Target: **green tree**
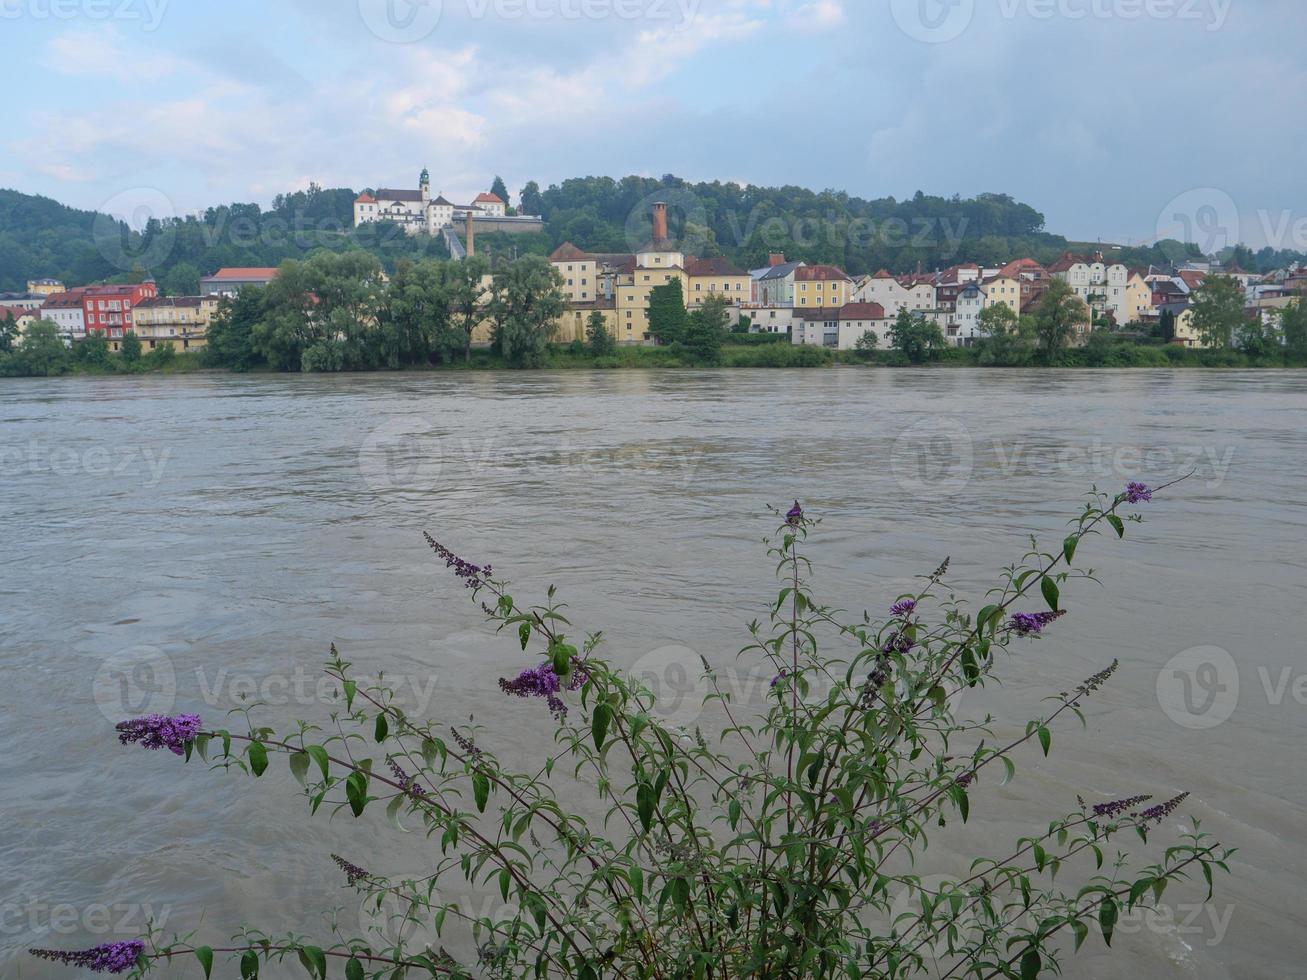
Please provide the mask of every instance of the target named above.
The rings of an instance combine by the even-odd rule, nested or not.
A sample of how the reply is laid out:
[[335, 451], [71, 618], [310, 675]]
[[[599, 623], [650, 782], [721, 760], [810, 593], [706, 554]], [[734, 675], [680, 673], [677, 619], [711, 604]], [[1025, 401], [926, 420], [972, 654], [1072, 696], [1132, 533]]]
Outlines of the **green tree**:
[[977, 322], [981, 337], [977, 345], [979, 363], [984, 366], [1014, 367], [1028, 365], [1033, 357], [1034, 347], [1035, 321], [1032, 316], [1019, 316], [1005, 304], [996, 304], [981, 310]]
[[938, 324], [907, 310], [901, 310], [889, 331], [891, 346], [905, 354], [912, 363], [919, 364], [937, 356], [946, 346], [946, 341]]
[[119, 353], [123, 362], [128, 365], [135, 365], [141, 360], [142, 352], [142, 343], [134, 331], [129, 330], [124, 333], [121, 341]]
[[1253, 317], [1244, 317], [1241, 323], [1235, 330], [1234, 343], [1240, 351], [1250, 358], [1266, 358], [1281, 352], [1282, 346], [1280, 331], [1274, 323], [1264, 321], [1260, 313]]
[[729, 302], [724, 296], [712, 295], [701, 306], [688, 314], [681, 344], [694, 363], [706, 365], [720, 364], [722, 345], [729, 332]]
[[506, 185], [502, 177], [496, 175], [493, 180], [490, 190], [490, 192], [500, 198], [506, 205], [510, 203], [510, 195]]
[[493, 324], [492, 341], [506, 362], [513, 367], [535, 367], [543, 363], [545, 351], [557, 328], [566, 305], [562, 289], [562, 278], [545, 257], [532, 255], [521, 258], [495, 273], [488, 312]]
[[[376, 366], [380, 359], [376, 338], [383, 289], [380, 264], [376, 257], [359, 249], [338, 254], [319, 252], [305, 262], [289, 261], [282, 264], [277, 278], [264, 289], [264, 314], [253, 330], [254, 346], [274, 368], [287, 371], [316, 370], [354, 370]], [[311, 347], [315, 352], [306, 363], [305, 354]]]
[[1307, 299], [1300, 297], [1283, 310], [1280, 319], [1280, 328], [1288, 355], [1296, 360], [1307, 359]]
[[871, 354], [879, 348], [879, 338], [875, 332], [871, 330], [866, 330], [858, 339], [855, 343], [855, 351], [865, 355]]
[[648, 309], [649, 332], [659, 343], [665, 346], [680, 342], [684, 335], [687, 323], [687, 313], [684, 300], [683, 287], [679, 277], [651, 290]]
[[490, 273], [489, 262], [480, 255], [448, 263], [445, 268], [447, 301], [454, 328], [459, 334], [465, 362], [470, 362], [473, 333], [487, 318], [487, 305], [490, 300], [492, 290], [484, 280]]
[[79, 364], [92, 369], [106, 369], [112, 367], [112, 358], [107, 340], [102, 333], [92, 331], [73, 345], [72, 351], [74, 360]]
[[12, 366], [17, 369], [17, 373], [28, 376], [58, 376], [69, 370], [72, 362], [71, 354], [59, 335], [57, 325], [48, 320], [40, 320], [28, 325], [16, 352], [11, 359]]
[[385, 292], [383, 323], [389, 332], [386, 342], [386, 359], [391, 367], [409, 364], [430, 364], [445, 360], [454, 353], [464, 351], [464, 335], [454, 327], [450, 299], [450, 280], [446, 262], [432, 259], [413, 261], [404, 260], [397, 265], [396, 273]]
[[165, 296], [193, 296], [198, 295], [199, 291], [200, 270], [190, 262], [181, 262], [170, 269], [162, 279], [160, 285]]
[[207, 365], [226, 368], [236, 372], [245, 372], [267, 364], [266, 359], [256, 345], [254, 339], [255, 330], [265, 314], [263, 289], [247, 287], [233, 297], [223, 299], [215, 316], [207, 331], [207, 343], [204, 354], [204, 361]]
[[9, 353], [13, 351], [19, 336], [18, 326], [14, 318], [8, 315], [2, 315], [0, 319], [0, 353]]
[[522, 190], [519, 197], [519, 210], [521, 214], [538, 216], [544, 214], [544, 201], [538, 183], [534, 181], [529, 181]]
[[1204, 346], [1214, 348], [1227, 348], [1231, 346], [1245, 321], [1245, 292], [1237, 280], [1222, 276], [1209, 276], [1201, 286], [1194, 292], [1191, 303], [1193, 327]]
[[171, 343], [161, 342], [145, 356], [145, 363], [150, 369], [157, 370], [172, 364], [176, 358], [176, 352]]
[[586, 326], [586, 338], [589, 351], [596, 358], [612, 355], [616, 351], [617, 342], [608, 328], [605, 316], [601, 311], [595, 310], [589, 316]]
[[1034, 332], [1040, 358], [1045, 364], [1052, 364], [1066, 348], [1078, 327], [1088, 322], [1090, 315], [1088, 307], [1075, 293], [1072, 287], [1063, 279], [1053, 278], [1050, 283], [1034, 314]]

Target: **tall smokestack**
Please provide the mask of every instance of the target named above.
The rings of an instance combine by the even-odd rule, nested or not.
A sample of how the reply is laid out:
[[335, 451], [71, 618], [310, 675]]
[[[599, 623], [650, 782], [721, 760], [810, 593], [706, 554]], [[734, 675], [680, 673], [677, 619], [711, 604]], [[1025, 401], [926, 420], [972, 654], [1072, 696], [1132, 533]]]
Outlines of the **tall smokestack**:
[[475, 233], [473, 213], [469, 210], [466, 217], [466, 250], [469, 258], [475, 254]]
[[653, 239], [656, 244], [664, 243], [669, 240], [667, 213], [667, 203], [654, 203], [653, 208]]

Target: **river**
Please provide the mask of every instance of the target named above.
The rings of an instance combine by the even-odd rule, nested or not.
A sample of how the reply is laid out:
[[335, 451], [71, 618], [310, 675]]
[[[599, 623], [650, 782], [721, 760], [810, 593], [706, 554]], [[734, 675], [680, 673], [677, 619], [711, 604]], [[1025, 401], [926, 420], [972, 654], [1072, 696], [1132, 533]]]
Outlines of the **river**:
[[[833, 605], [877, 610], [950, 555], [956, 589], [976, 600], [1034, 532], [1055, 543], [1089, 489], [1194, 476], [1153, 503], [1125, 541], [1098, 539], [1081, 550], [1102, 584], [1073, 583], [1063, 592], [1071, 612], [1044, 642], [1019, 646], [1001, 690], [983, 692], [983, 708], [1013, 719], [1120, 657], [1121, 671], [1087, 706], [1088, 729], [1059, 728], [1050, 759], [1026, 752], [1012, 786], [982, 781], [973, 795], [970, 831], [976, 854], [998, 849], [1087, 799], [1192, 791], [1188, 813], [1239, 852], [1210, 904], [1199, 887], [1168, 890], [1169, 917], [1127, 921], [1110, 955], [1096, 936], [1064, 969], [1067, 977], [1278, 978], [1301, 975], [1307, 951], [1300, 901], [1307, 868], [1307, 773], [1301, 764], [1307, 694], [1302, 611], [1307, 605], [1307, 372], [867, 370], [489, 373], [313, 377], [192, 376], [0, 381], [0, 514], [5, 572], [0, 630], [6, 707], [0, 720], [2, 910], [0, 976], [37, 978], [71, 975], [25, 956], [28, 945], [74, 947], [132, 937], [147, 916], [215, 943], [242, 921], [313, 932], [321, 908], [358, 914], [327, 854], [368, 857], [394, 834], [308, 816], [281, 769], [259, 783], [116, 745], [112, 722], [135, 712], [197, 710], [213, 723], [252, 694], [278, 724], [316, 710], [315, 671], [333, 642], [366, 673], [386, 669], [409, 709], [463, 722], [473, 714], [500, 746], [538, 742], [546, 721], [537, 705], [503, 701], [494, 680], [525, 665], [514, 643], [489, 633], [464, 591], [426, 551], [422, 529], [514, 582], [519, 600], [557, 584], [577, 626], [606, 632], [609, 655], [666, 686], [673, 720], [694, 725], [697, 711], [677, 680], [700, 653], [727, 671], [776, 588], [760, 540], [774, 525], [765, 507], [800, 501], [824, 522], [811, 538], [819, 593]], [[939, 868], [955, 871], [958, 855], [942, 849]]]

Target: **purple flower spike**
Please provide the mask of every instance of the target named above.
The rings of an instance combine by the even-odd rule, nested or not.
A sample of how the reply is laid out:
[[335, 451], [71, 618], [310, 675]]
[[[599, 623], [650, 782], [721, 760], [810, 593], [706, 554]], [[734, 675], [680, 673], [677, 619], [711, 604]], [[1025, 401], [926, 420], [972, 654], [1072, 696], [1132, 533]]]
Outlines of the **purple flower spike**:
[[1130, 482], [1127, 487], [1125, 498], [1128, 503], [1135, 504], [1151, 502], [1153, 498], [1153, 492], [1145, 484], [1137, 482]]
[[139, 743], [142, 747], [153, 751], [165, 747], [177, 755], [183, 755], [185, 744], [194, 740], [201, 730], [201, 718], [193, 713], [175, 716], [153, 715], [119, 723], [116, 727], [121, 745]]
[[1041, 634], [1044, 628], [1063, 616], [1065, 612], [1029, 613], [1019, 613], [1013, 616], [1007, 627], [1011, 631], [1022, 637], [1036, 636]]
[[67, 951], [34, 949], [28, 951], [36, 957], [100, 973], [121, 974], [133, 968], [144, 949], [144, 944], [140, 939], [97, 946], [84, 951]]
[[558, 696], [561, 690], [576, 691], [588, 680], [585, 673], [575, 661], [566, 688], [549, 663], [523, 671], [518, 677], [512, 680], [500, 678], [499, 685], [504, 694], [522, 698], [540, 697], [546, 699], [550, 712], [560, 720], [567, 712], [567, 707]]
[[796, 500], [794, 506], [786, 515], [787, 523], [793, 526], [799, 525], [803, 518], [803, 511], [800, 503]]
[[897, 602], [891, 608], [891, 614], [896, 617], [902, 618], [910, 615], [915, 611], [917, 604], [915, 600], [908, 599]]
[[479, 566], [467, 561], [436, 541], [430, 534], [424, 533], [424, 537], [430, 547], [438, 557], [445, 561], [447, 567], [452, 569], [455, 575], [463, 580], [468, 588], [477, 589], [487, 584], [491, 580], [492, 570], [491, 565]]

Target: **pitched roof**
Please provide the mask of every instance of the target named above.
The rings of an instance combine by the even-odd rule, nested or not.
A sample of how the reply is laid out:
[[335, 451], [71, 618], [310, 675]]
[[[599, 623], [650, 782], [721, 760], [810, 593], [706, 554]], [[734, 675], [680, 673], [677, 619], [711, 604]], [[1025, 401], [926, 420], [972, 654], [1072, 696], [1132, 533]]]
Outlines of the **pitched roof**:
[[815, 265], [813, 266], [804, 266], [798, 269], [795, 274], [796, 281], [849, 281], [849, 276], [842, 270], [832, 265]]
[[882, 305], [878, 303], [850, 303], [840, 308], [839, 315], [840, 320], [861, 319], [885, 319], [885, 311]]
[[578, 248], [569, 241], [562, 244], [549, 256], [549, 261], [554, 262], [579, 261], [587, 261], [592, 260], [592, 256]]
[[355, 199], [355, 203], [377, 203], [377, 199], [367, 192], [363, 192]]
[[279, 270], [274, 267], [231, 267], [219, 269], [214, 275], [206, 277], [201, 281], [244, 281], [267, 280], [276, 278]]
[[734, 265], [724, 257], [716, 257], [704, 259], [688, 259], [686, 263], [686, 271], [691, 276], [743, 276], [748, 274]]
[[430, 203], [437, 206], [454, 207], [454, 205], [441, 194], [431, 201]]
[[382, 201], [421, 202], [423, 199], [421, 190], [412, 191], [408, 190], [388, 189], [378, 189], [375, 196]]
[[1014, 278], [1018, 277], [1022, 272], [1043, 273], [1047, 271], [1041, 264], [1030, 258], [1021, 258], [1013, 261], [1002, 267], [999, 274]]
[[803, 263], [799, 262], [790, 262], [768, 268], [760, 277], [760, 281], [764, 280], [781, 279], [786, 278], [792, 274], [797, 270], [804, 267]]
[[480, 194], [475, 198], [474, 203], [506, 204], [503, 200], [494, 193], [485, 192]]

